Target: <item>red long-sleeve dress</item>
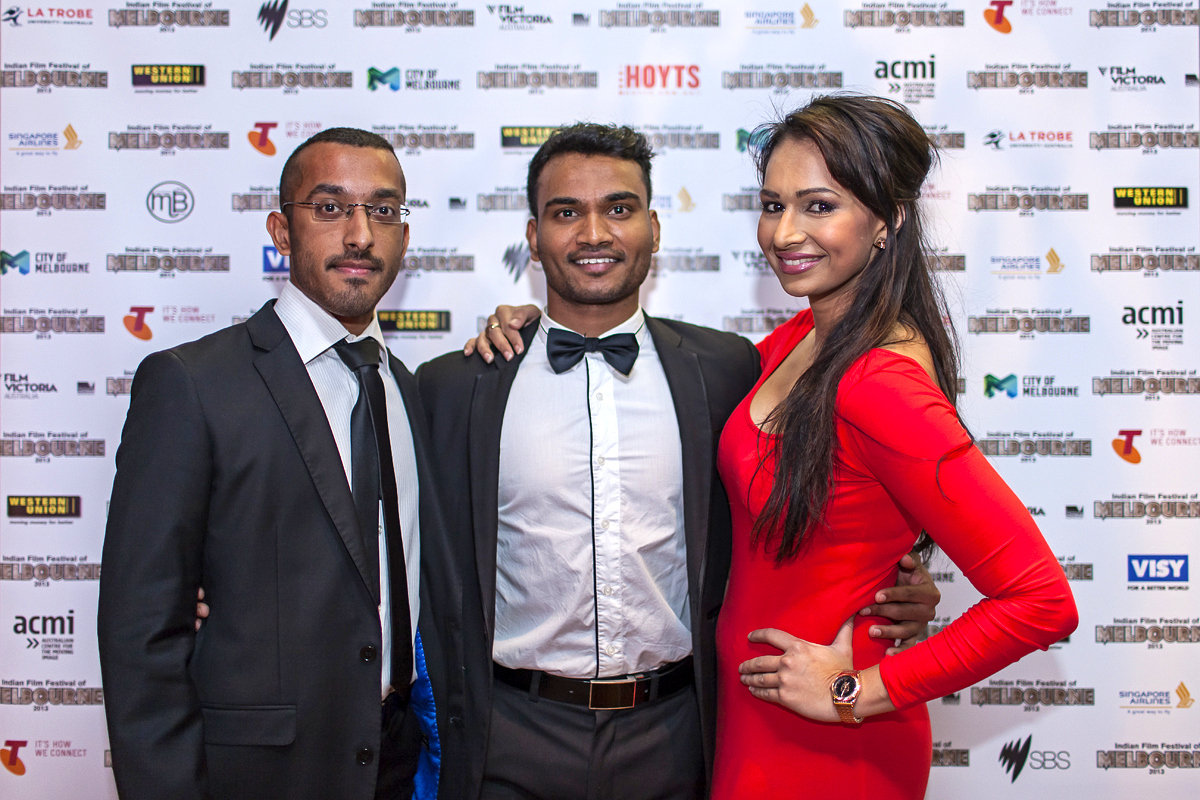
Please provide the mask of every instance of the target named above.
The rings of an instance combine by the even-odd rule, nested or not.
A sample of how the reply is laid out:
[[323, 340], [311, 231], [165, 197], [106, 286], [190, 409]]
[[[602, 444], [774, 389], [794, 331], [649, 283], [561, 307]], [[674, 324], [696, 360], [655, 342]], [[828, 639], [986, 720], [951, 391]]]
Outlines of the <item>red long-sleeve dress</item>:
[[[1038, 648], [1044, 649], [1074, 629], [1078, 617], [1064, 573], [1024, 506], [970, 441], [949, 402], [918, 362], [892, 351], [874, 348], [854, 363], [839, 383], [833, 484], [824, 522], [798, 557], [778, 566], [771, 554], [751, 545], [751, 530], [772, 485], [774, 462], [759, 463], [770, 439], [754, 425], [748, 409], [758, 385], [734, 412], [721, 437], [717, 462], [732, 505], [734, 541], [729, 587], [718, 625], [718, 734], [712, 796], [717, 799], [762, 797], [923, 798], [931, 758], [931, 732], [924, 702], [967, 687]], [[746, 641], [749, 631], [772, 626], [814, 643], [829, 644], [844, 621], [872, 602], [876, 591], [895, 585], [898, 561], [924, 528], [985, 598], [938, 634], [900, 654], [883, 659], [888, 642], [869, 639], [867, 631], [879, 618], [855, 617], [853, 643], [855, 669], [879, 664], [882, 679], [897, 712], [869, 717], [860, 726], [814, 722], [753, 696], [739, 681], [737, 666], [746, 659], [780, 651]], [[812, 328], [812, 315], [806, 310], [759, 343], [766, 378]]]

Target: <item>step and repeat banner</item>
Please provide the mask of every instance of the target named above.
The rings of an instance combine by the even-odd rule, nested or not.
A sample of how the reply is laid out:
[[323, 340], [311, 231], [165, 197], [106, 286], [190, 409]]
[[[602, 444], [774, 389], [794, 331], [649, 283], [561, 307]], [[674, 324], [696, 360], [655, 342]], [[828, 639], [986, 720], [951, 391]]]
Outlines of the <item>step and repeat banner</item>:
[[[264, 230], [284, 159], [304, 138], [329, 125], [363, 126], [392, 141], [409, 180], [412, 236], [405, 269], [379, 311], [393, 351], [411, 366], [463, 344], [497, 302], [544, 301], [542, 274], [528, 258], [524, 180], [528, 158], [556, 125], [577, 120], [616, 121], [642, 129], [655, 145], [654, 190], [663, 243], [642, 298], [649, 311], [759, 338], [803, 306], [780, 291], [755, 242], [757, 184], [747, 150], [752, 128], [822, 92], [850, 89], [905, 102], [941, 149], [942, 165], [926, 186], [940, 269], [964, 352], [962, 411], [981, 448], [1027, 503], [1071, 578], [1083, 620], [1072, 637], [982, 683], [931, 703], [935, 745], [929, 797], [1191, 796], [1200, 769], [1200, 605], [1190, 582], [1190, 557], [1200, 555], [1200, 291], [1198, 14], [1196, 0], [894, 0], [854, 3], [584, 2], [522, 3], [290, 0], [127, 3], [3, 4], [1, 24], [0, 441], [0, 796], [30, 798], [113, 798], [94, 625], [107, 500], [133, 373], [143, 356], [241, 321], [278, 292], [289, 271]], [[944, 597], [934, 632], [978, 598], [950, 562], [932, 564]]]

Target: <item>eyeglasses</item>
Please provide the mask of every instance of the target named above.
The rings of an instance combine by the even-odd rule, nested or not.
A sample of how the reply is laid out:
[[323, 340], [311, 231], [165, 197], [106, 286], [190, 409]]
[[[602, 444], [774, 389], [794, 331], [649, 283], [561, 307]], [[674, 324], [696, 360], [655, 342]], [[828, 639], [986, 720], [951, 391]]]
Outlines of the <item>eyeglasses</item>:
[[350, 219], [356, 207], [363, 207], [370, 221], [389, 225], [402, 223], [410, 211], [407, 207], [393, 202], [375, 204], [361, 203], [344, 203], [332, 201], [310, 202], [289, 201], [282, 204], [283, 209], [290, 205], [310, 207], [315, 220], [323, 222], [342, 222]]

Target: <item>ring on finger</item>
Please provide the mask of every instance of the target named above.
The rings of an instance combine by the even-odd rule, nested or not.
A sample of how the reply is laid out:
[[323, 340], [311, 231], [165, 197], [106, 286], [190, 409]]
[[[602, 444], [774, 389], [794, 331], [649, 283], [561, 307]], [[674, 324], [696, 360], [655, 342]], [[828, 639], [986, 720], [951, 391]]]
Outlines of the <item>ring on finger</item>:
[[501, 327], [501, 326], [497, 321], [496, 323], [492, 323], [487, 326], [489, 330], [493, 329], [497, 329]]

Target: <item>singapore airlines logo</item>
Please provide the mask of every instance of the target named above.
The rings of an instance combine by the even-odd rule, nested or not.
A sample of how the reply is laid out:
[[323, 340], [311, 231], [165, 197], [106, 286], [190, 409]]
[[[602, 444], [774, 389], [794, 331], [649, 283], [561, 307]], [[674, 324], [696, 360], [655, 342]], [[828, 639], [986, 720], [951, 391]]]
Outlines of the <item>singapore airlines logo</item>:
[[802, 7], [800, 11], [802, 20], [802, 29], [810, 29], [815, 27], [819, 22], [810, 6], [806, 3]]
[[1178, 708], [1190, 708], [1195, 702], [1190, 693], [1190, 692], [1182, 681], [1175, 690], [1175, 692], [1179, 698]]
[[1065, 266], [1061, 259], [1055, 250], [1052, 248], [1047, 252], [1045, 257], [1048, 265], [1047, 270], [1047, 274], [1056, 274], [1062, 272]]
[[68, 124], [63, 132], [65, 140], [63, 150], [73, 150], [79, 148], [82, 142], [72, 125]]

